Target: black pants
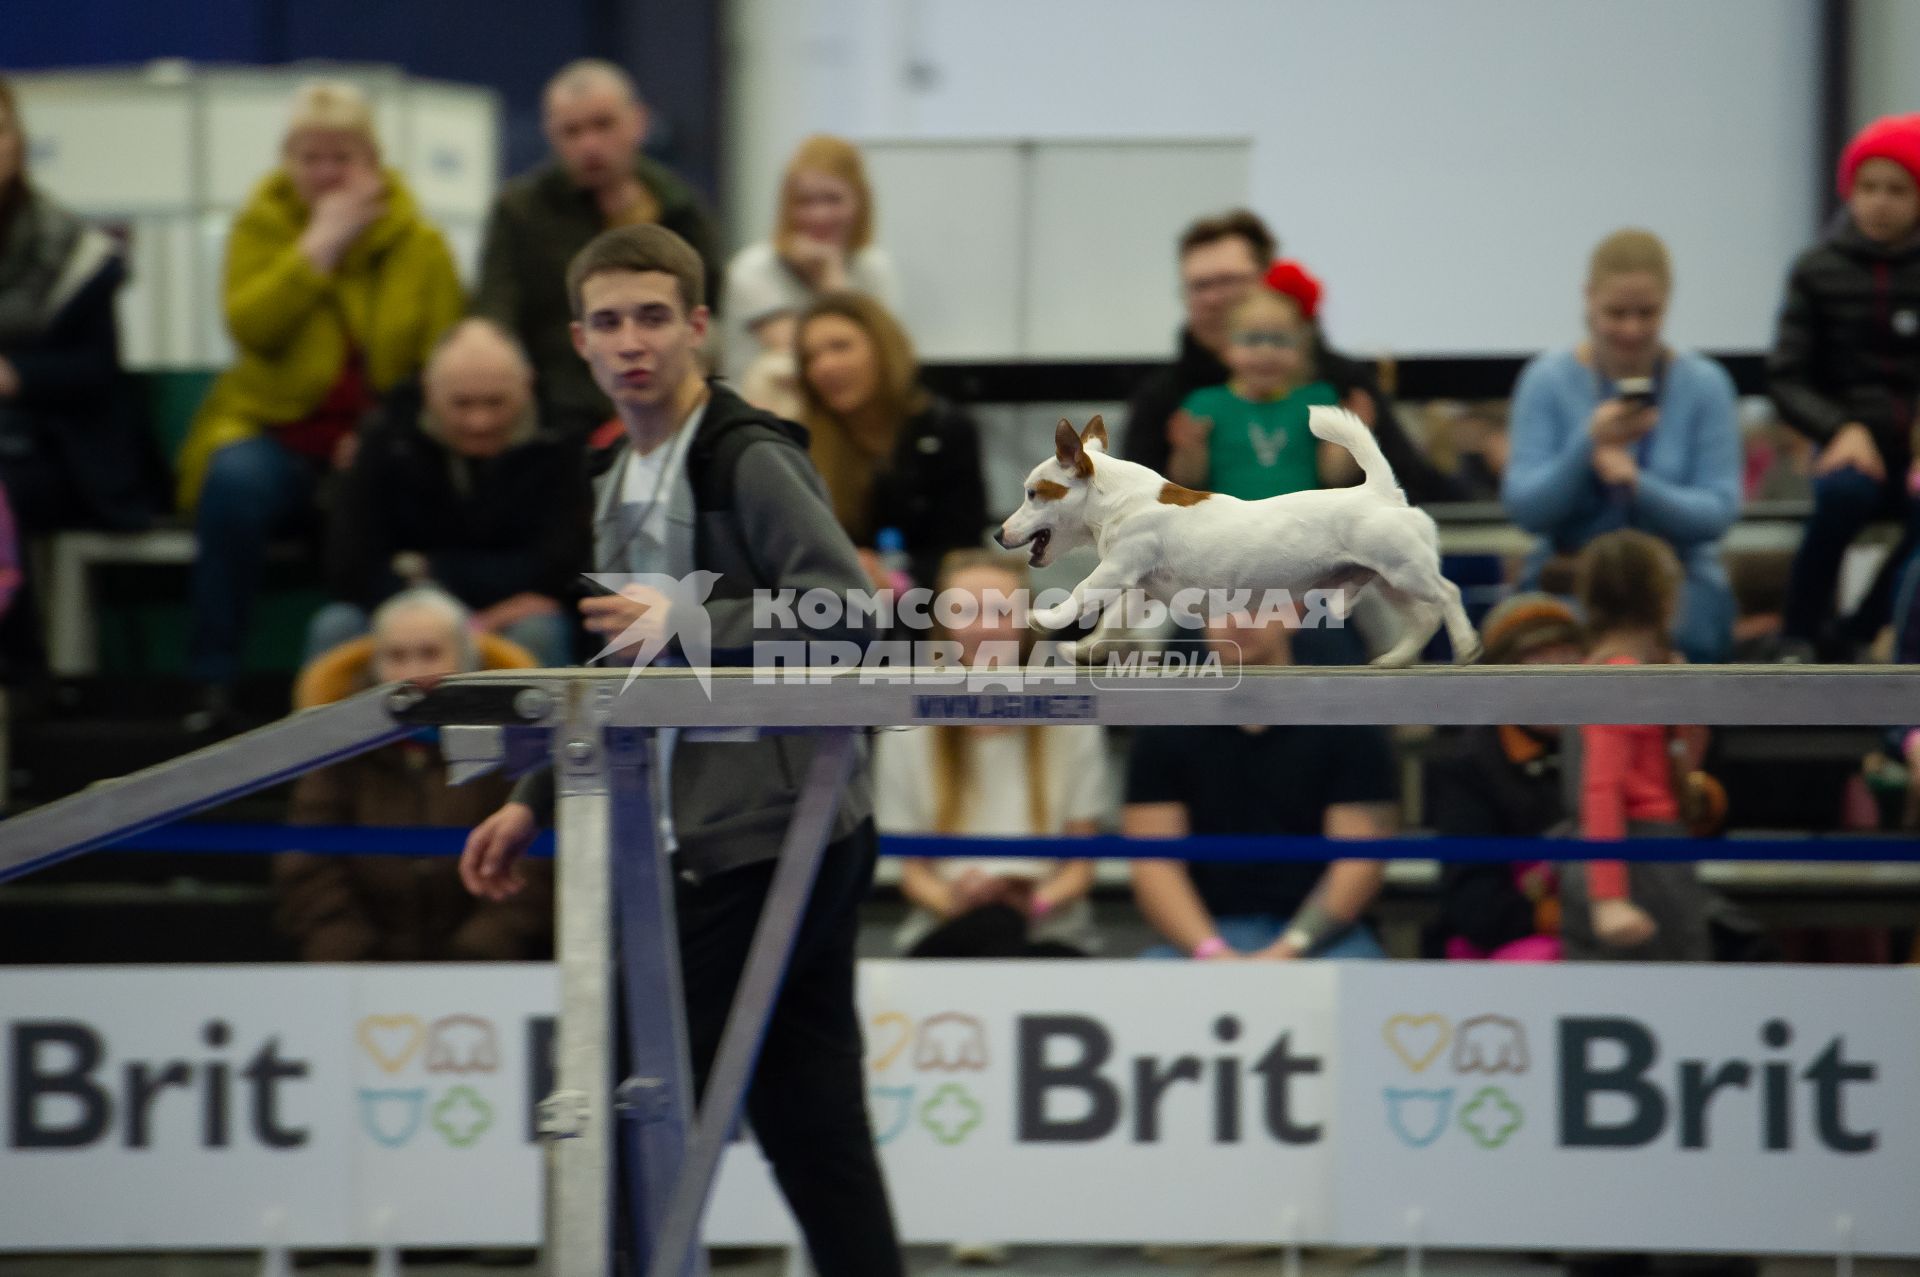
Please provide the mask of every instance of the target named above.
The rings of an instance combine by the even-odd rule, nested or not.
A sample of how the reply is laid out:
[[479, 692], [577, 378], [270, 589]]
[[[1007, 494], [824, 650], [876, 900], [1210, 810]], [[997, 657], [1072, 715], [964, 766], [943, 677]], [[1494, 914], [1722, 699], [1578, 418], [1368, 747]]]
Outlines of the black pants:
[[[800, 1228], [819, 1277], [894, 1277], [905, 1272], [866, 1108], [863, 1035], [855, 997], [854, 957], [858, 907], [871, 885], [878, 844], [871, 821], [826, 849], [748, 1092], [747, 1116]], [[703, 1094], [773, 875], [774, 862], [763, 862], [692, 884], [675, 879], [692, 1066], [697, 1092]]]

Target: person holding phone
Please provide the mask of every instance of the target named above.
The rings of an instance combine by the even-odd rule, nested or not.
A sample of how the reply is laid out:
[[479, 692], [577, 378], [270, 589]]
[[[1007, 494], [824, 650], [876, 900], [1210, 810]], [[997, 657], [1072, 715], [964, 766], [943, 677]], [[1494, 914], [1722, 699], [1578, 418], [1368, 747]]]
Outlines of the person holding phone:
[[1670, 348], [1661, 335], [1673, 279], [1669, 254], [1657, 235], [1629, 228], [1609, 235], [1592, 252], [1585, 292], [1586, 338], [1573, 348], [1544, 353], [1527, 363], [1512, 401], [1509, 462], [1502, 482], [1502, 500], [1512, 519], [1541, 538], [1526, 564], [1521, 588], [1537, 589], [1544, 567], [1555, 558], [1574, 555], [1596, 536], [1621, 528], [1638, 528], [1671, 545], [1686, 570], [1674, 643], [1691, 662], [1723, 661], [1730, 646], [1735, 605], [1719, 542], [1739, 513], [1741, 490], [1741, 459], [1732, 380], [1721, 365], [1698, 353]]

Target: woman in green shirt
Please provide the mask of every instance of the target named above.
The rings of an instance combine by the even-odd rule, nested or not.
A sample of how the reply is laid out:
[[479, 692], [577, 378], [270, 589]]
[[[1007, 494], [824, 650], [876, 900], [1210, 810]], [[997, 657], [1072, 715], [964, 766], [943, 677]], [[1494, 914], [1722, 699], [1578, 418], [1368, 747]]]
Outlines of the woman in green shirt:
[[1319, 443], [1308, 430], [1308, 408], [1313, 405], [1337, 405], [1340, 397], [1314, 369], [1314, 320], [1321, 291], [1319, 283], [1291, 261], [1281, 261], [1269, 271], [1265, 283], [1233, 311], [1225, 361], [1231, 374], [1226, 384], [1193, 391], [1170, 424], [1169, 478], [1180, 484], [1252, 500], [1352, 482], [1359, 474], [1344, 449]]

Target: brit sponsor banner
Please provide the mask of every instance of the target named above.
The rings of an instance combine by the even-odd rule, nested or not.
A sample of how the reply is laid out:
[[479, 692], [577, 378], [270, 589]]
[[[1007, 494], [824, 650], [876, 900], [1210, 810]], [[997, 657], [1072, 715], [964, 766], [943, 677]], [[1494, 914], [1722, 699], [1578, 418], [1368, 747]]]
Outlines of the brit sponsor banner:
[[557, 1002], [557, 971], [545, 964], [489, 966], [205, 967], [18, 969], [0, 975], [0, 1086], [5, 1089], [4, 1142], [0, 1144], [0, 1249], [293, 1245], [397, 1244], [513, 1245], [540, 1237], [540, 1152], [531, 1139], [529, 1113]]
[[[982, 1237], [1023, 1242], [1254, 1242], [1329, 1236], [1331, 1227], [1335, 966], [1301, 964], [1278, 980], [1272, 966], [1141, 962], [923, 962], [863, 963], [861, 985], [870, 1112], [902, 1231], [916, 1242]], [[760, 1157], [748, 1147], [731, 1150], [710, 1218], [709, 1237], [735, 1242], [777, 1241], [793, 1236]]]
[[1522, 966], [1350, 963], [1340, 975], [1338, 1219], [1341, 1236], [1378, 1245], [1417, 1239], [1428, 1245], [1794, 1252], [1920, 1254], [1920, 972], [1913, 969], [1611, 965]]
[[[915, 1241], [1224, 1241], [1833, 1252], [1920, 1254], [1920, 970], [1851, 968], [1499, 967], [1484, 964], [871, 963], [861, 969], [869, 1107], [905, 1235]], [[558, 976], [548, 965], [17, 969], [0, 974], [0, 1249], [405, 1245], [528, 1245], [541, 1237], [541, 1162], [530, 1107], [545, 1090]], [[707, 1231], [714, 1242], [780, 1241], [793, 1234], [756, 1149], [729, 1149]]]

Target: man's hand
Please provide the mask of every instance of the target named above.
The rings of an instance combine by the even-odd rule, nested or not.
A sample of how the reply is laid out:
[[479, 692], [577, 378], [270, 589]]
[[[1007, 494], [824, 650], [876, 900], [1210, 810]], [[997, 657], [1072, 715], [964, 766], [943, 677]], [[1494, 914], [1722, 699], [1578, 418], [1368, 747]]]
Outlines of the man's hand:
[[1847, 423], [1820, 451], [1813, 468], [1815, 476], [1824, 476], [1850, 467], [1876, 481], [1884, 482], [1886, 476], [1885, 462], [1869, 430], [1862, 423]]
[[1601, 403], [1595, 410], [1590, 420], [1589, 431], [1596, 446], [1619, 446], [1633, 443], [1651, 431], [1657, 423], [1658, 411], [1655, 407], [1636, 404], [1620, 399], [1610, 399]]
[[1295, 960], [1305, 957], [1304, 953], [1287, 938], [1283, 936], [1272, 944], [1252, 955], [1256, 959], [1276, 961], [1286, 961]]
[[665, 638], [670, 632], [669, 622], [670, 600], [659, 590], [641, 584], [629, 584], [617, 594], [591, 596], [582, 600], [579, 605], [587, 630], [610, 641], [624, 636], [625, 641], [617, 653], [635, 652], [646, 642]]
[[604, 222], [609, 228], [652, 223], [658, 220], [661, 211], [659, 203], [650, 190], [629, 172], [608, 186], [597, 191], [596, 197]]
[[537, 822], [533, 809], [524, 803], [508, 802], [471, 832], [461, 855], [458, 869], [463, 883], [472, 895], [496, 902], [509, 898], [523, 889], [524, 877], [517, 864], [537, 835]]
[[1638, 483], [1638, 466], [1632, 454], [1623, 446], [1606, 445], [1595, 448], [1592, 455], [1592, 466], [1596, 475], [1603, 484], [1610, 486], [1622, 486], [1631, 488]]

